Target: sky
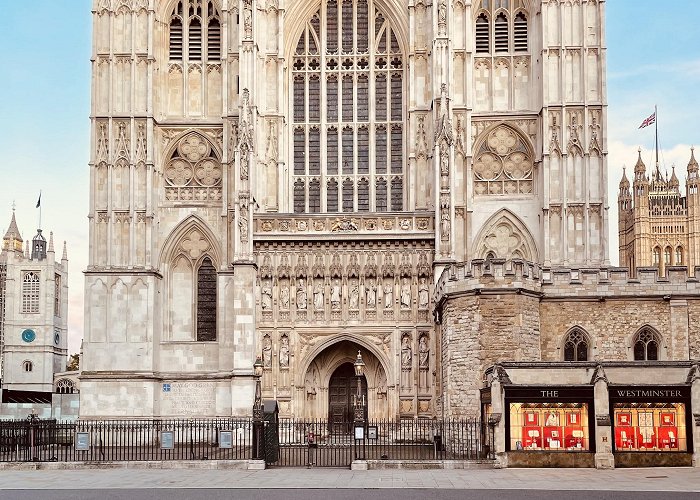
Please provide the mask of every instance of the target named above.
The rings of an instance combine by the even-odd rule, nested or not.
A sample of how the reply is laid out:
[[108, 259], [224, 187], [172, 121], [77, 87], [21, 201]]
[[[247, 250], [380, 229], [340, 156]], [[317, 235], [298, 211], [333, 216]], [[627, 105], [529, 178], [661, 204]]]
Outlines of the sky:
[[[62, 242], [67, 240], [69, 264], [69, 353], [77, 352], [83, 332], [84, 271], [87, 266], [88, 242], [90, 71], [91, 43], [91, 0], [32, 0], [7, 2], [0, 17], [0, 206], [0, 229], [4, 233], [9, 223], [14, 201], [18, 226], [25, 240], [34, 236], [39, 214], [35, 204], [41, 190], [42, 228], [45, 233], [53, 231], [59, 259]], [[657, 104], [662, 171], [676, 164], [678, 177], [684, 180], [691, 144], [700, 144], [700, 45], [697, 36], [697, 21], [700, 17], [700, 1], [693, 0], [607, 0], [606, 5], [606, 26], [608, 113], [609, 246], [611, 262], [617, 265], [617, 193], [623, 165], [633, 168], [640, 146], [647, 166], [653, 165], [654, 128], [637, 129]]]

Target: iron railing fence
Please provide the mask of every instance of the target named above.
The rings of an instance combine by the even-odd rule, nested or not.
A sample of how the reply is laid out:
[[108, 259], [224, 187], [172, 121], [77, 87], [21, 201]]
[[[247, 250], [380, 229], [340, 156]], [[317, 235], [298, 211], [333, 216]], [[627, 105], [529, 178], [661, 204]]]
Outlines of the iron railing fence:
[[[253, 458], [253, 421], [249, 418], [218, 418], [214, 419], [99, 420], [58, 421], [54, 420], [40, 420], [0, 421], [0, 462], [54, 461], [59, 462], [167, 461], [188, 460], [244, 460]], [[474, 419], [437, 420], [423, 419], [370, 421], [360, 426], [363, 439], [356, 439], [356, 424], [352, 422], [330, 422], [324, 419], [317, 420], [280, 418], [276, 423], [276, 432], [268, 432], [275, 423], [265, 423], [266, 435], [264, 455], [272, 466], [308, 466], [345, 467], [356, 459], [379, 460], [488, 460], [494, 457], [494, 428]]]
[[361, 432], [363, 439], [355, 439], [355, 422], [332, 422], [320, 420], [279, 419], [279, 448], [276, 461], [271, 464], [281, 466], [327, 466], [331, 467], [348, 466], [355, 459], [376, 460], [407, 460], [414, 461], [437, 460], [490, 460], [494, 458], [494, 428], [474, 419], [433, 420], [426, 419], [380, 420], [366, 422]]
[[[61, 462], [84, 461], [90, 462], [113, 461], [213, 460], [238, 460], [251, 458], [252, 423], [250, 419], [232, 419], [137, 420], [69, 421], [44, 420], [0, 421], [0, 462], [54, 461]], [[225, 442], [220, 442], [223, 436]]]

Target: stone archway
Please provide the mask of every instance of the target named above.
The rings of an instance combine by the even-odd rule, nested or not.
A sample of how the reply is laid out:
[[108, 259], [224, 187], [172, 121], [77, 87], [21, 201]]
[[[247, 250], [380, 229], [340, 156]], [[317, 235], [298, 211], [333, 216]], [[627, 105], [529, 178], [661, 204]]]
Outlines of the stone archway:
[[[301, 399], [297, 408], [301, 408], [300, 414], [306, 418], [333, 419], [331, 407], [331, 391], [332, 379], [336, 388], [343, 382], [347, 399], [343, 409], [338, 409], [336, 417], [343, 419], [348, 416], [340, 417], [340, 413], [348, 414], [352, 420], [352, 412], [347, 413], [347, 407], [356, 391], [356, 381], [352, 367], [359, 350], [365, 363], [365, 378], [367, 415], [368, 419], [390, 419], [391, 411], [387, 385], [387, 377], [382, 363], [370, 350], [350, 340], [342, 340], [328, 346], [316, 355], [307, 367], [302, 392], [297, 396]], [[341, 406], [342, 395], [339, 388], [333, 395], [335, 399], [334, 404]]]
[[[346, 362], [339, 366], [332, 374], [329, 380], [328, 391], [329, 406], [328, 411], [329, 427], [332, 433], [343, 433], [348, 434], [351, 429], [351, 423], [354, 418], [354, 408], [357, 392], [357, 378], [355, 374], [354, 366], [351, 362]], [[360, 382], [361, 399], [365, 405], [367, 401], [367, 377], [363, 375]]]

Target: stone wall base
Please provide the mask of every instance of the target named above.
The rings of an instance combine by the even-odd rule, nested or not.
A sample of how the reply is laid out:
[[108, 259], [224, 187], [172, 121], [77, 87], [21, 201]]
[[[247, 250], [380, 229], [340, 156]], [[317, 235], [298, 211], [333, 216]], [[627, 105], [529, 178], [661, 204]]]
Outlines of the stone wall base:
[[491, 469], [495, 467], [495, 462], [492, 460], [468, 460], [464, 461], [458, 460], [360, 460], [351, 462], [351, 470], [375, 470], [398, 469], [416, 470], [435, 469], [443, 469], [447, 470], [460, 469]]
[[0, 463], [0, 470], [65, 470], [88, 469], [191, 469], [214, 470], [265, 470], [265, 462], [260, 460], [200, 460], [198, 461], [145, 461], [123, 462], [16, 462]]
[[594, 468], [596, 464], [594, 453], [584, 452], [569, 452], [519, 451], [507, 452], [507, 468], [525, 468], [529, 467], [536, 468], [548, 467], [557, 468]]
[[653, 452], [633, 452], [619, 453], [615, 453], [615, 468], [622, 468], [651, 467], [688, 467], [693, 465], [693, 456], [691, 453]]

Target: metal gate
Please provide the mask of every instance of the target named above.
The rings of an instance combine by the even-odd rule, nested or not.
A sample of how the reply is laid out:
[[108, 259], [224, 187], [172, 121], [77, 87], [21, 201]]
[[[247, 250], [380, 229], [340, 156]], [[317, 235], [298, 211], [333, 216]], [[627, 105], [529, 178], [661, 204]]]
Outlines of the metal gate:
[[343, 422], [341, 426], [336, 421], [279, 419], [278, 430], [279, 442], [278, 453], [274, 462], [267, 461], [270, 467], [349, 467], [354, 460], [474, 460], [493, 459], [493, 427], [482, 425], [478, 420], [445, 420], [441, 421], [429, 419], [366, 422], [363, 427], [362, 439], [356, 440], [354, 434], [355, 422]]

